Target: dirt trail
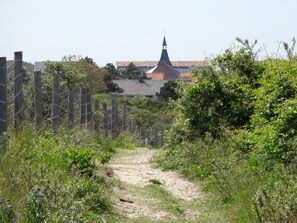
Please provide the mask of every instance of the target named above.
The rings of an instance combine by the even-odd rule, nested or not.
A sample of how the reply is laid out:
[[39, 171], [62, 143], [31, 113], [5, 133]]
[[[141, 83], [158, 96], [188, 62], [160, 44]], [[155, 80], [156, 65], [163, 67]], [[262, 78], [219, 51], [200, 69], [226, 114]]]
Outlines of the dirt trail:
[[[179, 216], [175, 212], [182, 213], [183, 218], [187, 220], [196, 219], [201, 213], [197, 210], [191, 209], [192, 204], [197, 201], [205, 199], [203, 193], [198, 185], [188, 181], [175, 172], [167, 171], [166, 172], [154, 167], [151, 161], [152, 158], [158, 151], [145, 148], [138, 148], [134, 150], [123, 150], [113, 159], [109, 166], [111, 170], [113, 177], [118, 180], [118, 184], [114, 189], [113, 202], [116, 209], [121, 215], [124, 215], [131, 219], [135, 218], [150, 219], [152, 223], [159, 220], [171, 222], [178, 220]], [[160, 182], [160, 185], [152, 184], [152, 180], [158, 183]]]

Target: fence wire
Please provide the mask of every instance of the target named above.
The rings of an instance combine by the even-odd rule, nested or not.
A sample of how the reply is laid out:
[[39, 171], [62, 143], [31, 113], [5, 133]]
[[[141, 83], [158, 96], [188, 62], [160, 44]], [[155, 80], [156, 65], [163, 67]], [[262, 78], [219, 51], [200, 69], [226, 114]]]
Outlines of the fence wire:
[[[96, 111], [95, 102], [91, 100], [91, 94], [88, 89], [85, 93], [79, 88], [74, 88], [72, 93], [73, 100], [69, 100], [68, 88], [60, 88], [58, 93], [54, 92], [50, 88], [42, 86], [42, 75], [41, 78], [41, 86], [36, 86], [35, 80], [32, 78], [26, 83], [22, 82], [22, 88], [15, 90], [15, 83], [18, 81], [23, 81], [23, 71], [14, 77], [8, 77], [6, 84], [0, 83], [2, 87], [6, 87], [7, 91], [7, 102], [0, 100], [0, 103], [7, 106], [7, 120], [0, 119], [0, 122], [6, 122], [9, 129], [14, 129], [14, 122], [21, 113], [23, 113], [23, 121], [29, 123], [34, 123], [38, 117], [42, 119], [39, 128], [44, 129], [50, 128], [54, 119], [59, 119], [59, 126], [78, 126], [103, 135], [106, 131], [108, 136], [117, 136], [123, 131], [129, 131], [133, 133], [138, 133], [144, 140], [145, 145], [151, 145], [155, 147], [162, 146], [163, 142], [162, 135], [151, 132], [148, 136], [142, 126], [137, 125], [136, 120], [129, 111], [129, 110], [126, 104], [125, 116], [124, 118], [123, 104], [120, 108], [117, 101], [108, 106], [105, 112], [99, 100], [99, 110]], [[16, 98], [23, 102], [21, 107], [16, 110]], [[53, 115], [53, 108], [55, 105], [59, 111], [58, 115]], [[15, 65], [15, 61], [6, 67], [6, 71]], [[38, 101], [34, 92], [40, 92], [41, 96]], [[52, 101], [54, 96], [59, 98], [58, 103], [53, 103]], [[38, 106], [42, 107], [41, 112], [36, 109], [37, 105]], [[4, 67], [0, 67], [0, 69], [5, 69]], [[98, 129], [94, 129], [96, 125]], [[70, 117], [73, 117], [72, 122]]]

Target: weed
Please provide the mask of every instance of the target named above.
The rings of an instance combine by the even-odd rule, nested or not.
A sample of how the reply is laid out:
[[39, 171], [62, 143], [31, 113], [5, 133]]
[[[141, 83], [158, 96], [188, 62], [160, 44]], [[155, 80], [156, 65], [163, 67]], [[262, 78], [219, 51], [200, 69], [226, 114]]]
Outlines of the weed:
[[29, 195], [28, 199], [26, 203], [25, 212], [24, 217], [27, 222], [38, 223], [42, 223], [46, 219], [47, 213], [45, 205], [46, 199], [45, 201], [45, 196], [40, 190], [38, 187], [34, 187]]
[[0, 222], [5, 222], [10, 223], [14, 222], [16, 218], [15, 213], [13, 209], [13, 207], [10, 203], [10, 201], [5, 199], [1, 197], [0, 198]]
[[81, 137], [81, 132], [61, 130], [56, 136], [47, 130], [43, 134], [35, 132], [34, 127], [29, 126], [25, 126], [14, 133], [9, 132], [6, 151], [0, 163], [0, 189], [1, 187], [0, 218], [0, 222], [10, 222], [14, 221], [31, 223], [36, 222], [59, 222], [63, 223], [74, 222], [98, 222], [102, 213], [110, 210], [111, 206], [109, 201], [110, 189], [102, 176], [96, 174], [94, 161], [97, 153], [104, 153], [104, 151], [100, 151], [96, 144], [90, 143], [93, 142], [93, 136], [83, 134]]
[[149, 179], [149, 183], [150, 182], [154, 184], [161, 185], [163, 184], [157, 179]]

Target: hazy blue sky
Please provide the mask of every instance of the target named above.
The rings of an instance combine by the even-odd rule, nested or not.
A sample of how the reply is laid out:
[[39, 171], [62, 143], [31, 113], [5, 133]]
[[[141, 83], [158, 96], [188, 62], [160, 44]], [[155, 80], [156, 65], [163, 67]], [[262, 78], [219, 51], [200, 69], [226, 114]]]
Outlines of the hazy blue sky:
[[279, 41], [290, 41], [293, 36], [297, 36], [297, 0], [145, 0], [0, 0], [0, 55], [12, 60], [14, 51], [22, 50], [24, 54], [24, 60], [31, 62], [45, 60], [59, 60], [65, 55], [79, 55], [91, 57], [100, 65], [119, 60], [158, 60], [160, 55], [162, 40], [165, 29], [170, 60], [202, 60], [207, 56], [218, 53], [232, 45], [236, 36], [249, 39], [257, 39], [260, 47], [265, 45], [270, 54], [277, 51]]

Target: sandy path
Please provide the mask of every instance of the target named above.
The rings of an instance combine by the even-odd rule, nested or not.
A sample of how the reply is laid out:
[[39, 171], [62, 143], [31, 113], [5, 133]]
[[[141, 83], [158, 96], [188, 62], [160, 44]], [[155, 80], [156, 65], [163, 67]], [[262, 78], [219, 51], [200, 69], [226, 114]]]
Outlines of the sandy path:
[[[152, 210], [147, 204], [140, 192], [136, 192], [131, 188], [143, 188], [148, 185], [153, 184], [148, 180], [154, 179], [161, 182], [161, 186], [169, 192], [172, 196], [186, 201], [190, 201], [203, 198], [203, 195], [199, 186], [182, 178], [177, 172], [167, 171], [166, 172], [154, 167], [150, 161], [157, 150], [150, 150], [146, 148], [139, 148], [129, 151], [125, 151], [126, 154], [119, 157], [115, 157], [109, 165], [113, 172], [113, 177], [117, 179], [126, 186], [120, 187], [116, 187], [115, 190], [116, 197], [115, 205], [119, 212], [124, 214], [131, 218], [140, 217], [159, 220], [170, 214], [163, 210]], [[124, 199], [128, 201], [132, 201], [134, 203], [126, 202], [119, 202], [119, 199]], [[151, 199], [157, 199], [156, 197]]]

